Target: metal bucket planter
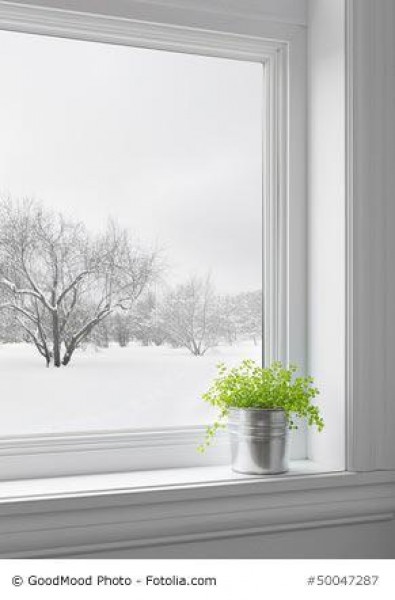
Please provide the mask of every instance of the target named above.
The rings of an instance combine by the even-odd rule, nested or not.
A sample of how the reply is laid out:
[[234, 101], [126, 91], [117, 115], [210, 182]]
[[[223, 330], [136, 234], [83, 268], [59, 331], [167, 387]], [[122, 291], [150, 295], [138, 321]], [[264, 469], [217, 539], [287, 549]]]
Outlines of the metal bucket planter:
[[241, 473], [262, 475], [283, 473], [288, 470], [287, 444], [288, 436], [288, 427], [285, 412], [280, 409], [231, 408], [229, 411], [228, 426], [231, 440], [232, 470]]

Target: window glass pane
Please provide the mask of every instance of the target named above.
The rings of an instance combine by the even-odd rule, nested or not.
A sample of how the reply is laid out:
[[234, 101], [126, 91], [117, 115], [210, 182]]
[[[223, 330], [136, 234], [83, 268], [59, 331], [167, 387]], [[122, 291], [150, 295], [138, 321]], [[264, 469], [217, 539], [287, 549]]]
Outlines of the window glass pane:
[[203, 424], [213, 417], [201, 398], [220, 360], [232, 365], [247, 357], [262, 360], [262, 134], [263, 76], [261, 64], [7, 32], [0, 32], [0, 391], [1, 412], [0, 435], [67, 431], [158, 427]]

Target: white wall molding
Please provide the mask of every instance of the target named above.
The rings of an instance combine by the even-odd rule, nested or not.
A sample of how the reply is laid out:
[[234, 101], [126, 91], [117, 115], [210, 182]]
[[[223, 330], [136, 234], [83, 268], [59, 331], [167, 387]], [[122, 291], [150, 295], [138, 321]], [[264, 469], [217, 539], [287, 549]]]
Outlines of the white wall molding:
[[[193, 11], [182, 11], [178, 9], [161, 11], [160, 6], [150, 5], [142, 5], [142, 10], [133, 10], [132, 15], [127, 17], [96, 12], [87, 13], [76, 10], [66, 10], [54, 7], [23, 4], [12, 2], [0, 1], [0, 17], [2, 21], [2, 26], [18, 30], [22, 27], [27, 32], [37, 32], [37, 26], [42, 27], [41, 33], [49, 33], [49, 29], [55, 26], [60, 25], [58, 36], [64, 34], [68, 25], [74, 27], [80, 24], [84, 25], [78, 36], [84, 35], [83, 39], [87, 39], [87, 26], [91, 23], [113, 25], [117, 28], [117, 35], [120, 36], [119, 25], [122, 21], [124, 27], [133, 32], [133, 24], [139, 23], [152, 26], [154, 32], [157, 24], [158, 30], [167, 27], [172, 29], [189, 27], [192, 31], [201, 30], [227, 34], [252, 36], [263, 39], [284, 40], [290, 39], [304, 27], [299, 24], [291, 23], [269, 19], [253, 19], [248, 13], [237, 16], [224, 14], [219, 14], [215, 19], [215, 13], [197, 10]], [[116, 41], [109, 30], [107, 41], [115, 43], [128, 43]], [[65, 23], [63, 28], [59, 23], [60, 19]]]
[[345, 192], [346, 206], [346, 240], [345, 272], [346, 278], [346, 321], [345, 325], [346, 341], [345, 389], [346, 393], [346, 464], [352, 468], [355, 450], [354, 445], [355, 438], [354, 431], [354, 412], [353, 367], [354, 363], [353, 354], [353, 324], [354, 287], [353, 276], [353, 241], [354, 237], [353, 228], [354, 213], [353, 209], [354, 195], [354, 179], [353, 175], [354, 155], [354, 119], [353, 115], [354, 105], [354, 87], [353, 83], [354, 71], [353, 55], [354, 35], [353, 21], [354, 17], [354, 5], [353, 0], [345, 0], [345, 91], [346, 95], [345, 112], [346, 121], [345, 142], [345, 155], [346, 161], [345, 170], [346, 188]]
[[24, 499], [0, 503], [0, 558], [43, 558], [77, 556], [112, 550], [153, 546], [212, 539], [221, 539], [360, 523], [393, 520], [395, 511], [395, 473], [376, 473], [363, 475], [351, 474], [285, 478], [280, 480], [227, 483], [141, 490], [126, 490], [86, 496], [82, 494], [56, 498]]
[[66, 12], [82, 13], [157, 23], [168, 23], [183, 26], [189, 25], [198, 28], [232, 31], [247, 34], [283, 39], [293, 32], [306, 26], [306, 0], [236, 0], [169, 0], [113, 0], [109, 2], [105, 0], [29, 0], [21, 1], [15, 0], [11, 2], [2, 2], [23, 9], [38, 6], [42, 9], [58, 10]]
[[[206, 12], [213, 15], [226, 15], [241, 18], [246, 18], [246, 13], [249, 19], [292, 24], [302, 26], [306, 26], [306, 3], [302, 0], [298, 2], [294, 2], [287, 0], [262, 0], [258, 1], [244, 0], [199, 0], [198, 13]], [[196, 0], [129, 0], [129, 4], [133, 6], [143, 5], [151, 5], [157, 9], [165, 8], [196, 12]]]
[[261, 61], [267, 56], [276, 52], [280, 43], [256, 36], [194, 28], [163, 23], [148, 22], [96, 14], [88, 14], [36, 6], [19, 5], [0, 1], [0, 28], [9, 30], [102, 42], [166, 50], [208, 54], [215, 56], [226, 56], [240, 59]]
[[0, 438], [0, 481], [49, 477], [58, 477], [74, 475], [188, 467], [228, 464], [230, 459], [229, 440], [225, 432], [219, 432], [215, 446], [203, 455], [197, 452], [197, 448], [203, 441], [206, 427], [167, 428], [162, 430], [116, 431], [46, 435], [37, 435]]

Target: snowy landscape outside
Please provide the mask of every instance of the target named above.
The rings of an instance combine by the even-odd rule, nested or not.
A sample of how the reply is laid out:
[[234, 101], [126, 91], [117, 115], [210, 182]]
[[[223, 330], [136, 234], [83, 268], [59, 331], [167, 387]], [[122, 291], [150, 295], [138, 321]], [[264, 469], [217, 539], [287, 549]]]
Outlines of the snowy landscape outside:
[[0, 76], [3, 90], [0, 100], [0, 366], [0, 436], [40, 433], [150, 428], [199, 425], [209, 422], [214, 415], [201, 399], [221, 361], [234, 366], [245, 358], [262, 359], [263, 308], [262, 273], [262, 68], [259, 64], [21, 34], [0, 32]]

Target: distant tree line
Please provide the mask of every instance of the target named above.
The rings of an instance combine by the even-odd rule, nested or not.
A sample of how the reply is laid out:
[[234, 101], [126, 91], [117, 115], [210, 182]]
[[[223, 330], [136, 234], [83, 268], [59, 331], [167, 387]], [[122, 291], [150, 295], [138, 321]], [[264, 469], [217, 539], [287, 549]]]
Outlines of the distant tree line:
[[47, 366], [64, 367], [69, 364], [76, 350], [89, 344], [104, 348], [115, 342], [125, 348], [132, 340], [146, 346], [167, 344], [175, 348], [187, 348], [194, 356], [202, 356], [211, 348], [221, 343], [231, 344], [250, 338], [257, 344], [262, 335], [262, 290], [231, 295], [221, 295], [217, 293], [210, 278], [191, 277], [187, 281], [171, 288], [158, 282], [162, 271], [159, 253], [152, 249], [142, 247], [129, 232], [110, 220], [104, 232], [94, 235], [87, 231], [85, 225], [48, 210], [39, 203], [31, 200], [16, 202], [9, 198], [0, 201], [0, 343], [29, 342], [43, 358]]
[[114, 342], [124, 347], [133, 342], [138, 342], [143, 346], [167, 344], [174, 348], [187, 348], [194, 356], [203, 356], [208, 349], [223, 344], [230, 345], [247, 340], [253, 340], [256, 345], [262, 339], [262, 291], [246, 292], [233, 295], [217, 295], [210, 279], [192, 277], [185, 283], [178, 285], [164, 293], [156, 293], [150, 290], [141, 297], [130, 310], [112, 315], [92, 332], [91, 342], [100, 347], [105, 347]]

